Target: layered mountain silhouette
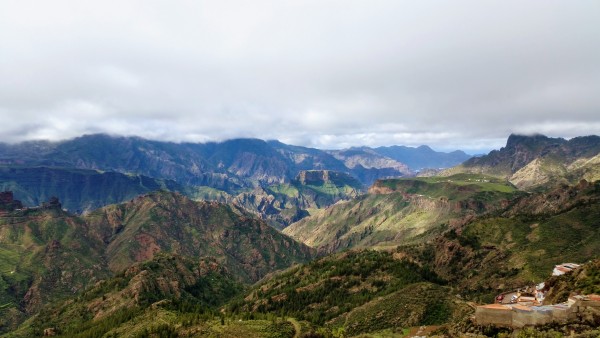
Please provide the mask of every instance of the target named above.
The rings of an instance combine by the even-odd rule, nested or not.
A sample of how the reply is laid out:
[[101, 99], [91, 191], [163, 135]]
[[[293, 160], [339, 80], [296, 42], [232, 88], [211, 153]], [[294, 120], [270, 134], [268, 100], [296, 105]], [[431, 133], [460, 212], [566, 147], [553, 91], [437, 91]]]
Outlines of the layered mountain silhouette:
[[406, 164], [410, 168], [414, 170], [448, 168], [455, 166], [471, 158], [472, 156], [465, 153], [465, 152], [458, 150], [448, 153], [434, 151], [429, 146], [423, 145], [415, 148], [403, 146], [378, 147], [373, 149], [375, 152]]
[[[230, 192], [237, 188], [288, 182], [296, 177], [299, 172], [305, 170], [329, 170], [349, 173], [359, 179], [364, 185], [370, 185], [376, 178], [388, 176], [403, 176], [411, 173], [412, 168], [403, 163], [405, 159], [395, 151], [394, 157], [383, 155], [375, 149], [360, 148], [337, 151], [329, 151], [289, 145], [276, 141], [266, 141], [255, 139], [237, 139], [216, 143], [175, 143], [146, 140], [138, 137], [120, 137], [101, 134], [94, 134], [60, 142], [32, 141], [12, 145], [0, 143], [0, 164], [9, 165], [59, 167], [113, 171], [124, 173], [133, 173], [150, 177], [173, 180], [181, 184], [209, 186]], [[418, 147], [411, 150], [411, 156], [427, 157], [432, 167], [447, 167], [449, 154], [433, 152], [427, 147]]]
[[[324, 151], [309, 148], [290, 146], [274, 141], [268, 142], [256, 139], [236, 139], [218, 143], [176, 143], [152, 141], [134, 137], [116, 137], [100, 134], [83, 136], [75, 139], [57, 143], [41, 142], [28, 142], [15, 145], [0, 145], [0, 163], [14, 165], [62, 167], [111, 171], [144, 175], [149, 177], [173, 180], [183, 185], [208, 186], [229, 192], [234, 192], [243, 188], [290, 182], [301, 170], [329, 170], [351, 173], [360, 178], [366, 176], [362, 183], [368, 185], [375, 179], [384, 175], [402, 176], [408, 172], [394, 167], [348, 167], [340, 160]], [[361, 174], [367, 169], [371, 169], [371, 175]]]
[[[13, 191], [16, 197], [29, 206], [37, 205], [51, 196], [57, 196], [68, 211], [84, 213], [105, 205], [126, 201], [140, 194], [158, 190], [165, 190], [179, 192], [193, 199], [214, 200], [222, 202], [232, 202], [244, 209], [258, 215], [277, 227], [284, 227], [310, 214], [309, 209], [326, 207], [340, 200], [346, 200], [358, 195], [379, 178], [412, 175], [413, 171], [398, 158], [392, 159], [367, 148], [329, 151], [289, 145], [276, 141], [266, 141], [255, 139], [236, 139], [218, 143], [176, 143], [153, 141], [135, 137], [117, 137], [97, 133], [61, 142], [32, 141], [12, 145], [0, 143], [0, 189]], [[309, 172], [309, 177], [323, 176], [328, 178], [315, 181], [300, 182], [299, 178]], [[443, 153], [436, 153], [431, 162], [443, 157]]]
[[[511, 135], [504, 148], [451, 167], [437, 176], [415, 177], [415, 172], [452, 166], [468, 156], [461, 152], [437, 153], [427, 147], [365, 147], [327, 151], [250, 138], [204, 144], [156, 142], [133, 137], [91, 135], [64, 142], [29, 142], [13, 145], [0, 144], [0, 189], [13, 191], [0, 193], [0, 334], [8, 333], [10, 337], [59, 336], [71, 337], [278, 336], [338, 337], [352, 335], [432, 335], [447, 336], [512, 334], [511, 328], [480, 327], [471, 321], [474, 305], [493, 302], [498, 293], [546, 281], [549, 301], [563, 301], [573, 292], [599, 293], [600, 206], [600, 137], [590, 136], [567, 139]], [[589, 316], [572, 322], [532, 328], [532, 334], [576, 333], [593, 337], [600, 326], [600, 318]], [[548, 278], [555, 264], [565, 262], [583, 263], [583, 269], [563, 278]]]

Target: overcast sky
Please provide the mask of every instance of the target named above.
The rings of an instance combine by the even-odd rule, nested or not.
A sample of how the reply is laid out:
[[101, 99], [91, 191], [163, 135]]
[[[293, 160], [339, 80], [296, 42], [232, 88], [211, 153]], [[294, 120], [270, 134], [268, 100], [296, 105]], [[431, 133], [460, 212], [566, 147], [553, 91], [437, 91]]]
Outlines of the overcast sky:
[[440, 150], [461, 149], [475, 152], [503, 146], [509, 133], [539, 133], [570, 138], [579, 135], [600, 134], [600, 0], [481, 1], [372, 0], [238, 1], [109, 1], [52, 1], [0, 0], [0, 141], [11, 142], [34, 139], [65, 139], [88, 133], [104, 132], [173, 141], [204, 141], [243, 137], [278, 139], [287, 143], [322, 148], [341, 148], [356, 145], [428, 145]]

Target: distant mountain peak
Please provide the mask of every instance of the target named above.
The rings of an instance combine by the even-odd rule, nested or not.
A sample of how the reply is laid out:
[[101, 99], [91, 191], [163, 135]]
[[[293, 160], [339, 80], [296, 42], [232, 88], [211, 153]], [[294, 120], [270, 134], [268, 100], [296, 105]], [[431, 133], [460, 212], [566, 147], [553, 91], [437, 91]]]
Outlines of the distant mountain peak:
[[[511, 134], [507, 140], [506, 146], [498, 150], [493, 150], [489, 154], [479, 157], [475, 157], [456, 167], [445, 171], [442, 175], [449, 175], [459, 173], [477, 173], [490, 175], [506, 179], [523, 189], [569, 182], [574, 183], [583, 178], [591, 178], [596, 177], [593, 161], [588, 162], [600, 153], [600, 137], [593, 135], [573, 138], [569, 140], [562, 138], [554, 138], [539, 134], [527, 135]], [[590, 165], [575, 165], [577, 161]]]
[[377, 153], [388, 157], [405, 164], [412, 170], [420, 170], [426, 168], [449, 168], [468, 160], [471, 156], [459, 150], [448, 153], [435, 151], [430, 147], [426, 145], [422, 145], [417, 147], [400, 146], [380, 147], [373, 149]]
[[533, 134], [529, 135], [519, 134], [512, 134], [508, 137], [506, 147], [509, 148], [513, 148], [520, 144], [535, 145], [543, 143], [545, 144], [550, 143], [554, 143], [561, 144], [567, 141], [562, 138], [553, 138], [546, 136], [542, 134]]

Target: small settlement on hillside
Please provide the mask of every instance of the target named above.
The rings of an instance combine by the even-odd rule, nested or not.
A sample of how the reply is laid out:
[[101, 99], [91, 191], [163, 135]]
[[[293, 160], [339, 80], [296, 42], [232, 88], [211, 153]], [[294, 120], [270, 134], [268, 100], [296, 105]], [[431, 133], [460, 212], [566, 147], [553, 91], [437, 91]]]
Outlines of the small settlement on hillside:
[[[542, 305], [545, 294], [543, 282], [533, 287], [529, 287], [501, 294], [496, 299], [496, 303], [487, 305], [477, 306], [475, 314], [475, 320], [478, 325], [491, 325], [504, 327], [519, 328], [527, 326], [542, 325], [554, 322], [565, 323], [577, 319], [577, 317], [586, 312], [591, 311], [596, 313], [600, 312], [600, 295], [579, 295], [569, 297], [568, 301], [564, 303], [548, 305]], [[573, 263], [563, 263], [555, 267], [553, 271], [554, 276], [563, 274], [575, 270], [581, 266]]]

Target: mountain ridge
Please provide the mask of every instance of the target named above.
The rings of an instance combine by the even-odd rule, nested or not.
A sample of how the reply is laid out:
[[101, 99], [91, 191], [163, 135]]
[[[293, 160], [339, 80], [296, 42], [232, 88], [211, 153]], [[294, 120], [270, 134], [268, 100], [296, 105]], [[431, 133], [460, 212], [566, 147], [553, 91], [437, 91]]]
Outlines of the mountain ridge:
[[273, 271], [310, 260], [315, 255], [311, 249], [282, 234], [264, 222], [227, 205], [216, 202], [195, 202], [177, 193], [161, 191], [137, 197], [128, 202], [102, 208], [82, 217], [73, 215], [62, 210], [59, 202], [55, 198], [41, 207], [20, 209], [0, 213], [0, 318], [11, 318], [11, 327], [39, 311], [47, 304], [70, 298], [95, 284], [99, 280], [108, 278], [136, 264], [151, 260], [163, 253], [191, 257], [210, 257], [230, 272], [233, 280], [239, 283], [255, 282]]
[[463, 151], [457, 150], [448, 153], [435, 151], [425, 144], [415, 148], [395, 145], [397, 146], [378, 147], [373, 149], [375, 151], [383, 155], [404, 163], [413, 170], [420, 170], [428, 168], [435, 169], [452, 167], [461, 163], [471, 158], [473, 156], [467, 154]]
[[[512, 134], [508, 138], [505, 146], [498, 150], [494, 150], [486, 155], [472, 158], [457, 166], [444, 171], [439, 175], [446, 176], [461, 173], [484, 174], [507, 180], [525, 190], [529, 190], [558, 183], [568, 183], [575, 184], [581, 179], [585, 178], [593, 180], [597, 178], [594, 158], [600, 154], [600, 137], [595, 135], [577, 137], [567, 140], [560, 138], [553, 138], [538, 134], [529, 136]], [[584, 162], [588, 162], [587, 167]]]
[[[57, 142], [39, 141], [30, 141], [14, 144], [0, 143], [0, 164], [59, 167], [69, 167], [83, 169], [115, 171], [127, 174], [132, 173], [156, 178], [173, 180], [183, 185], [197, 185], [208, 186], [229, 192], [239, 189], [274, 183], [285, 183], [292, 179], [302, 170], [330, 170], [350, 173], [367, 185], [382, 177], [410, 175], [410, 170], [400, 161], [384, 156], [369, 148], [363, 148], [359, 157], [348, 158], [342, 154], [356, 150], [329, 151], [285, 144], [278, 141], [266, 141], [258, 139], [234, 139], [221, 142], [195, 143], [184, 142], [178, 143], [147, 140], [140, 137], [130, 137], [101, 134], [90, 134], [67, 140]], [[338, 159], [332, 154], [338, 154]]]

